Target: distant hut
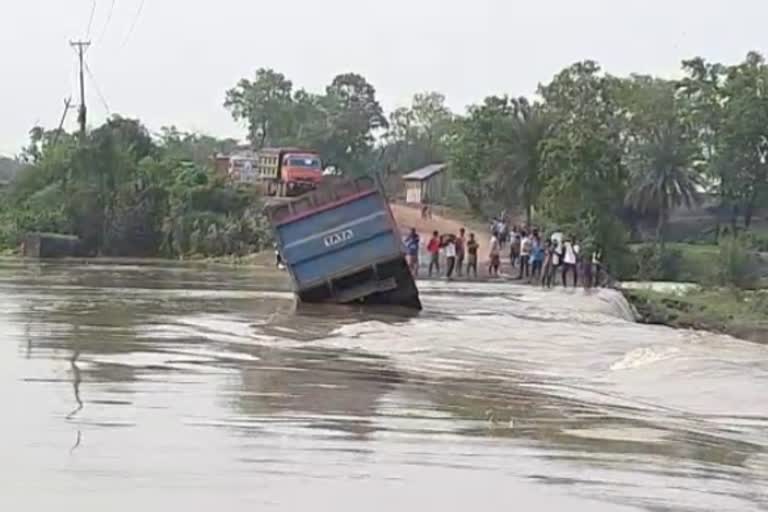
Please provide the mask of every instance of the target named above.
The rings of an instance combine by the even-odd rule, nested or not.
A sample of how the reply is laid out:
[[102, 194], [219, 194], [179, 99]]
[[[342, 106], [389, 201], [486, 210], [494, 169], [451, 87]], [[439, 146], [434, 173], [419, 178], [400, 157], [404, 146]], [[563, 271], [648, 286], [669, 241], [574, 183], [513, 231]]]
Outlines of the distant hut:
[[28, 233], [24, 238], [22, 244], [22, 252], [23, 256], [33, 258], [58, 258], [78, 256], [81, 254], [82, 245], [78, 237], [74, 236], [48, 233]]
[[406, 187], [406, 202], [413, 204], [431, 204], [440, 203], [446, 194], [448, 181], [446, 172], [447, 164], [441, 163], [426, 166], [403, 176]]

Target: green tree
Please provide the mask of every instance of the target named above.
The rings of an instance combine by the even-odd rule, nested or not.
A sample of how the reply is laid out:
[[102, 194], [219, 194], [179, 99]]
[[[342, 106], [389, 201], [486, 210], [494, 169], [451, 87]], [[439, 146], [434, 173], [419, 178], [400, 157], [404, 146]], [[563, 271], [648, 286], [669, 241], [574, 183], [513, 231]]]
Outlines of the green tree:
[[719, 198], [719, 212], [717, 218], [716, 237], [720, 236], [721, 215], [723, 210], [731, 206], [735, 186], [730, 175], [730, 169], [719, 156], [720, 141], [723, 125], [722, 85], [725, 79], [726, 67], [718, 63], [711, 63], [700, 57], [684, 61], [682, 65], [685, 77], [678, 82], [678, 89], [685, 102], [681, 105], [682, 109], [681, 114], [694, 128], [704, 158], [705, 174], [708, 179], [707, 185], [716, 192]]
[[672, 210], [682, 206], [690, 208], [697, 204], [702, 183], [700, 172], [695, 166], [702, 164], [702, 158], [694, 129], [682, 114], [683, 100], [676, 95], [676, 83], [645, 76], [635, 76], [623, 83], [627, 128], [626, 135], [627, 147], [625, 163], [630, 173], [630, 186], [627, 198], [630, 205], [642, 214], [653, 213], [657, 218], [656, 240], [663, 250], [665, 241], [665, 228]]
[[[733, 201], [737, 203], [740, 211], [744, 216], [745, 227], [750, 228], [756, 205], [760, 199], [768, 197], [768, 125], [768, 67], [763, 56], [752, 51], [742, 63], [727, 68], [726, 79], [721, 88], [722, 120], [722, 128], [719, 135], [719, 168], [729, 169], [728, 174], [732, 184], [731, 193]], [[732, 221], [734, 231], [736, 218], [734, 214]]]
[[494, 189], [506, 205], [515, 200], [520, 200], [526, 215], [526, 223], [529, 227], [533, 221], [533, 209], [537, 204], [544, 181], [543, 156], [544, 145], [550, 133], [550, 127], [542, 106], [538, 104], [532, 104], [522, 97], [511, 101], [513, 109], [508, 123], [506, 123], [501, 143], [500, 166], [495, 169], [494, 178], [496, 185]]
[[329, 132], [321, 150], [327, 162], [344, 170], [361, 174], [373, 148], [374, 132], [389, 127], [381, 106], [376, 97], [376, 90], [364, 77], [351, 73], [336, 76], [327, 88], [323, 103], [329, 116], [328, 124]]
[[414, 95], [411, 107], [401, 107], [392, 112], [389, 117], [389, 128], [383, 140], [383, 161], [381, 167], [387, 172], [394, 170], [401, 174], [430, 164], [447, 160], [453, 126], [454, 116], [445, 104], [445, 98], [441, 93], [429, 92]]
[[212, 156], [218, 153], [229, 154], [239, 145], [235, 139], [220, 139], [204, 134], [181, 132], [174, 126], [160, 128], [159, 144], [167, 156], [172, 156], [180, 160], [188, 160], [204, 166], [210, 165]]
[[283, 75], [271, 69], [260, 68], [257, 72], [254, 80], [243, 79], [233, 88], [227, 91], [224, 106], [229, 110], [236, 121], [245, 121], [248, 126], [248, 139], [255, 148], [261, 148], [267, 145], [279, 145], [294, 134], [293, 103], [292, 93], [293, 83]]
[[620, 220], [629, 177], [623, 161], [624, 149], [622, 127], [624, 117], [619, 102], [619, 80], [602, 73], [596, 62], [586, 61], [573, 65], [559, 73], [551, 83], [540, 87], [539, 93], [544, 100], [544, 109], [552, 124], [551, 132], [543, 143], [543, 166], [546, 176], [546, 183], [543, 190], [543, 207], [548, 217], [564, 228], [572, 229], [603, 249], [610, 263], [617, 263], [625, 250], [626, 228]]
[[454, 132], [450, 152], [450, 163], [459, 187], [465, 195], [472, 210], [479, 213], [491, 213], [485, 211], [496, 206], [488, 203], [498, 196], [496, 192], [496, 176], [508, 149], [504, 143], [505, 131], [509, 129], [509, 121], [514, 112], [514, 106], [508, 97], [491, 96], [485, 99], [481, 105], [474, 105], [469, 107], [467, 116], [457, 121], [454, 126]]
[[83, 141], [68, 134], [54, 134], [41, 129], [32, 135], [32, 145], [39, 151], [34, 160], [16, 178], [7, 192], [7, 200], [0, 204], [0, 242], [5, 246], [15, 246], [27, 231], [41, 231], [78, 235], [89, 253], [120, 256], [154, 256], [162, 253], [168, 256], [181, 257], [194, 253], [205, 255], [242, 254], [257, 250], [269, 241], [258, 195], [251, 188], [233, 186], [214, 174], [205, 161], [194, 162], [202, 151], [198, 146], [219, 145], [197, 136], [182, 135], [171, 129], [165, 131], [159, 143], [155, 143], [139, 121], [116, 117], [89, 133]]

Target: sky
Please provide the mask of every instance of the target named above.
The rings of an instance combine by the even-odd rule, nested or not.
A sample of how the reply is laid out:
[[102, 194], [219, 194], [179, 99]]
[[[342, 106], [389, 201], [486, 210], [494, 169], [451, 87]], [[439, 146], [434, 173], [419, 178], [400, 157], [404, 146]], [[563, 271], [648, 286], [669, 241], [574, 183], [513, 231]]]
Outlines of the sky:
[[[359, 72], [373, 84], [386, 111], [408, 104], [413, 93], [436, 90], [446, 95], [449, 106], [458, 112], [492, 94], [533, 95], [539, 83], [548, 81], [561, 69], [581, 59], [596, 59], [610, 74], [625, 75], [634, 72], [678, 78], [681, 60], [699, 55], [725, 63], [738, 62], [751, 50], [767, 51], [768, 2], [757, 0], [399, 0], [378, 1], [352, 0], [7, 0], [0, 1], [0, 154], [17, 155], [32, 126], [57, 127], [66, 97], [78, 98], [77, 61], [69, 40], [90, 39], [93, 43], [86, 56], [90, 74], [86, 79], [89, 125], [97, 125], [111, 113], [140, 119], [154, 132], [166, 125], [213, 135], [241, 138], [246, 134], [223, 107], [225, 91], [261, 67], [270, 67], [285, 74], [297, 86], [319, 93], [338, 73]], [[76, 130], [76, 114], [72, 111], [65, 127]]]

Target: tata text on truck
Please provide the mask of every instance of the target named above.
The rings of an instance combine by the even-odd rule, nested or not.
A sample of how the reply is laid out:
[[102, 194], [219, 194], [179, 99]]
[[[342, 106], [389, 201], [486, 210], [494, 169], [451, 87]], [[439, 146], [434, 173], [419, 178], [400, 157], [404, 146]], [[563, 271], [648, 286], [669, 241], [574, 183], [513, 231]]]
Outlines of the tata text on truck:
[[294, 148], [266, 148], [253, 153], [234, 155], [229, 158], [229, 175], [234, 179], [241, 182], [254, 184], [264, 187], [267, 195], [282, 197], [294, 197], [315, 189], [323, 179], [323, 169], [321, 159], [318, 153]]
[[282, 259], [292, 277], [298, 299], [303, 302], [315, 303], [322, 302], [380, 304], [396, 305], [416, 309], [421, 309], [417, 288], [405, 260], [400, 234], [386, 199], [378, 183], [373, 178], [364, 177], [324, 184], [314, 191], [285, 203], [271, 206], [267, 210]]

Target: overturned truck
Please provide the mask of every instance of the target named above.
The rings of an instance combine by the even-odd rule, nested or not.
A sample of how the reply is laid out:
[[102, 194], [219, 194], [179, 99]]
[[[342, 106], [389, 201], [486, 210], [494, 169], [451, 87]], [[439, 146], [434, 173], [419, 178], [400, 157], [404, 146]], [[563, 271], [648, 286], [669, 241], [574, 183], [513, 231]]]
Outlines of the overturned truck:
[[272, 226], [280, 255], [292, 277], [296, 294], [300, 301], [309, 303], [378, 304], [401, 306], [413, 309], [421, 309], [418, 291], [405, 259], [400, 234], [386, 199], [378, 183], [370, 177], [324, 183], [317, 190], [290, 201], [269, 206], [266, 211]]

